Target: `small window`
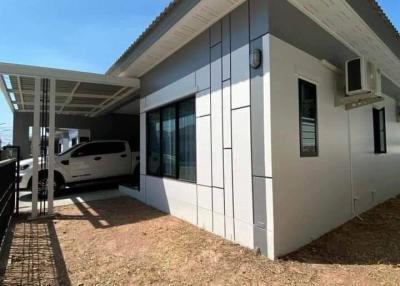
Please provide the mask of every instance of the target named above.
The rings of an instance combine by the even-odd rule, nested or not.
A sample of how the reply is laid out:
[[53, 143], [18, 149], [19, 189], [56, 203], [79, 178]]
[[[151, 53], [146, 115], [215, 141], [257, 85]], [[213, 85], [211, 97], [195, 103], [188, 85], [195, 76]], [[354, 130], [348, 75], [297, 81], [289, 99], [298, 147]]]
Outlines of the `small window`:
[[318, 129], [317, 106], [317, 88], [315, 84], [299, 79], [299, 101], [300, 143], [300, 157], [318, 157]]
[[374, 146], [375, 152], [376, 154], [380, 154], [387, 153], [386, 131], [385, 112], [385, 108], [379, 109], [374, 108], [373, 111], [373, 116], [374, 138]]

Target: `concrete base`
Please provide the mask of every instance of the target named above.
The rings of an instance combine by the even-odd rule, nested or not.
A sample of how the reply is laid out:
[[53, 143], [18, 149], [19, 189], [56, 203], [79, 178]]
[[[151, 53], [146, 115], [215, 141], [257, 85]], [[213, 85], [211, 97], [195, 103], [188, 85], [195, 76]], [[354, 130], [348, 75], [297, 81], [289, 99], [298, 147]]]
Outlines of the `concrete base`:
[[125, 194], [142, 202], [145, 202], [145, 196], [143, 191], [142, 193], [138, 187], [129, 186], [125, 185], [121, 185], [120, 184], [119, 189], [120, 192]]

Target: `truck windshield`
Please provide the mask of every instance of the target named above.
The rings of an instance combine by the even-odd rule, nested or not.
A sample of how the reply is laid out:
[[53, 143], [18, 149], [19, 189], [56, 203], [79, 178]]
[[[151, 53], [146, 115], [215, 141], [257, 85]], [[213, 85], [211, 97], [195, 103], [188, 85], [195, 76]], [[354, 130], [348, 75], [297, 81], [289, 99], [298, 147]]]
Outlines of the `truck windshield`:
[[74, 150], [83, 145], [83, 144], [84, 143], [75, 145], [72, 147], [63, 152], [58, 154], [58, 156], [62, 156]]

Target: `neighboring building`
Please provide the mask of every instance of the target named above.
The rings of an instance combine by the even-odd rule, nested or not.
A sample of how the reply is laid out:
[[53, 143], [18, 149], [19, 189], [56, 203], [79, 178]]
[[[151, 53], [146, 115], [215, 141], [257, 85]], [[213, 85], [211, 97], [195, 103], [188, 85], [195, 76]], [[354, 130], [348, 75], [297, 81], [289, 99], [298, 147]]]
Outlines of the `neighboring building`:
[[[123, 132], [123, 136], [133, 137], [132, 132], [139, 133], [139, 124], [122, 124], [120, 120], [130, 121], [118, 114], [115, 123], [99, 115], [112, 112], [140, 116], [140, 189], [129, 192], [143, 202], [251, 249], [259, 248], [262, 253], [273, 259], [295, 250], [385, 200], [400, 193], [400, 178], [398, 174], [400, 142], [400, 129], [398, 103], [400, 96], [400, 36], [374, 0], [175, 0], [109, 70], [105, 76], [110, 84], [120, 84], [119, 88], [103, 92], [104, 85], [102, 76], [85, 75], [87, 81], [94, 82], [96, 89], [86, 84], [80, 89], [80, 74], [55, 70], [3, 65], [3, 73], [25, 75], [48, 77], [57, 74], [57, 98], [65, 102], [56, 112], [63, 113], [68, 109], [93, 118], [63, 115], [56, 118], [57, 127], [90, 129], [93, 140]], [[345, 89], [360, 89], [356, 82], [362, 78], [362, 71], [344, 74], [346, 62], [359, 57], [369, 60], [381, 70], [382, 76], [370, 66], [364, 83], [371, 83], [373, 93], [347, 96]], [[16, 111], [14, 118], [14, 143], [24, 145], [27, 126], [32, 126], [33, 115]], [[26, 101], [14, 105], [26, 112], [33, 111], [32, 95], [28, 105]], [[353, 72], [362, 62], [354, 62], [349, 65]], [[92, 90], [102, 102], [95, 106]], [[66, 89], [62, 76], [67, 76], [71, 82]], [[11, 78], [12, 90], [17, 91], [16, 79]], [[39, 94], [38, 77], [33, 83], [36, 87], [35, 94]], [[80, 97], [80, 102], [70, 101], [74, 97]], [[27, 94], [23, 82], [21, 94]], [[346, 86], [346, 77], [351, 79]]]

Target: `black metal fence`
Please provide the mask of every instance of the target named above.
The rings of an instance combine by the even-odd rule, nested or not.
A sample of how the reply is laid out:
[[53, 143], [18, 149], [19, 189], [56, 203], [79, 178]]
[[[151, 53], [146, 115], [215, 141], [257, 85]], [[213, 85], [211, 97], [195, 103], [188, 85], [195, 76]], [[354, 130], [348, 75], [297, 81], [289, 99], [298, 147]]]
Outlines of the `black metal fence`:
[[[0, 161], [0, 243], [0, 249], [6, 232], [10, 224], [13, 214], [18, 213], [19, 205], [18, 207], [19, 197], [19, 160], [15, 159], [8, 159], [10, 160]], [[19, 158], [18, 149], [16, 158]]]

